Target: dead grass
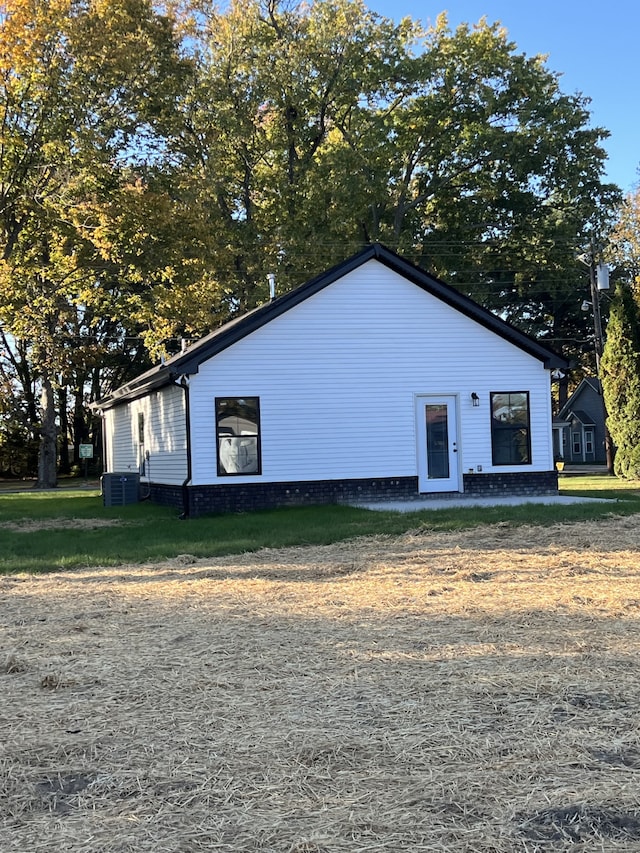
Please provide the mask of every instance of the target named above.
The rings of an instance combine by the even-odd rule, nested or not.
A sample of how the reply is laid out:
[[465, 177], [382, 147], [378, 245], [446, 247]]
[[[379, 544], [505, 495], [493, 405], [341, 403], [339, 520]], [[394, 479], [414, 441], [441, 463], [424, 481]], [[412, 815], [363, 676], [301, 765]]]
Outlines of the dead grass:
[[317, 548], [299, 548], [202, 561], [186, 554], [160, 565], [1, 577], [0, 831], [3, 853], [32, 851], [189, 853], [196, 851], [295, 853], [442, 851], [477, 853], [640, 850], [640, 574], [638, 522], [634, 516], [592, 523], [523, 528], [502, 525], [437, 535], [424, 528], [397, 538], [371, 538]]
[[115, 518], [60, 518], [38, 519], [24, 518], [6, 522], [0, 522], [0, 530], [4, 528], [13, 532], [28, 533], [51, 530], [90, 530], [107, 527], [120, 526], [127, 523], [122, 520]]

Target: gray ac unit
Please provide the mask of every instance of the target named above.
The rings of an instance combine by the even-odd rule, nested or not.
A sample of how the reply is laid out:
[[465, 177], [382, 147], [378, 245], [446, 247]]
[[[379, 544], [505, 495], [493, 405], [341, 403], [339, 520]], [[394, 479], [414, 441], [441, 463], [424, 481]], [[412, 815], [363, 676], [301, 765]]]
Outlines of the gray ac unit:
[[101, 480], [101, 484], [104, 506], [118, 506], [136, 503], [139, 501], [139, 474], [130, 472], [110, 472], [102, 475]]

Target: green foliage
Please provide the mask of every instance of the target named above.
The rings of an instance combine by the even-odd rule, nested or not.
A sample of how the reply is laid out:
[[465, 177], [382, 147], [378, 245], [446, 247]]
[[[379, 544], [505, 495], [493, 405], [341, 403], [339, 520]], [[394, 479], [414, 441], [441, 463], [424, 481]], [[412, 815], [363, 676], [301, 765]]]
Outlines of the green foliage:
[[575, 296], [586, 278], [574, 255], [594, 231], [599, 233], [619, 198], [618, 189], [601, 183], [605, 154], [601, 144], [608, 132], [591, 126], [587, 98], [564, 95], [542, 58], [522, 56], [500, 27], [483, 21], [451, 31], [444, 16], [426, 30], [408, 19], [397, 25], [372, 13], [358, 0], [291, 5], [238, 0], [221, 13], [211, 13], [200, 30], [192, 92], [182, 103], [182, 128], [177, 143], [187, 169], [194, 204], [216, 220], [211, 230], [224, 245], [212, 249], [220, 292], [234, 293], [239, 307], [251, 307], [264, 297], [267, 271], [278, 272], [279, 288], [288, 288], [340, 260], [369, 240], [381, 240], [454, 284], [528, 331], [581, 358], [573, 340], [584, 340], [589, 328]]
[[607, 327], [607, 339], [601, 363], [601, 375], [605, 402], [608, 414], [608, 428], [616, 448], [614, 467], [615, 473], [622, 477], [633, 479], [640, 477], [640, 309], [631, 289], [620, 283], [616, 289]]
[[37, 467], [38, 445], [31, 437], [27, 428], [23, 425], [4, 418], [0, 418], [0, 477], [17, 477], [32, 476]]
[[640, 291], [640, 186], [627, 195], [619, 211], [619, 215], [610, 237], [610, 242], [608, 255], [619, 276], [628, 281], [636, 294]]
[[563, 94], [543, 58], [522, 56], [499, 25], [484, 21], [451, 31], [443, 15], [428, 29], [408, 18], [397, 24], [370, 11], [361, 0], [317, 0], [308, 4], [260, 0], [234, 0], [222, 9], [207, 0], [160, 4], [144, 0], [6, 0], [0, 16], [0, 322], [18, 356], [11, 388], [22, 396], [34, 431], [55, 449], [56, 422], [73, 424], [73, 443], [90, 424], [82, 408], [149, 365], [149, 358], [175, 350], [177, 338], [198, 336], [267, 298], [267, 273], [276, 272], [280, 292], [301, 283], [374, 239], [383, 241], [565, 353], [584, 358], [574, 343], [586, 339], [588, 318], [579, 311], [583, 271], [574, 261], [576, 249], [602, 230], [618, 199], [617, 189], [603, 183], [605, 129], [591, 127], [587, 98]]
[[[93, 238], [100, 233], [88, 209], [112, 210], [124, 188], [132, 182], [132, 168], [155, 157], [163, 141], [158, 129], [175, 94], [175, 83], [182, 72], [170, 19], [157, 14], [148, 0], [84, 1], [75, 0], [8, 0], [2, 7], [0, 65], [0, 183], [3, 189], [0, 210], [0, 323], [7, 348], [19, 354], [13, 391], [26, 395], [32, 430], [41, 436], [39, 479], [43, 487], [56, 483], [56, 393], [70, 386], [76, 395], [75, 412], [84, 404], [85, 387], [92, 372], [109, 360], [114, 335], [122, 342], [125, 330], [135, 323], [135, 315], [121, 309], [122, 293], [139, 281], [145, 264], [127, 265], [122, 252], [107, 254]], [[38, 387], [42, 395], [39, 408], [30, 398]], [[97, 377], [91, 391], [99, 393], [101, 377]]]

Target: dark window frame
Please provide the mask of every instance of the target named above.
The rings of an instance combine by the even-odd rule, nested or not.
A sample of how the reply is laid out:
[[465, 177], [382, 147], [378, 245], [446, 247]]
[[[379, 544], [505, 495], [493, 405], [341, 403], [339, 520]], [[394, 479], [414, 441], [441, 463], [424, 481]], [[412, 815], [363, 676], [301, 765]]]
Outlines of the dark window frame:
[[[255, 395], [239, 395], [233, 396], [215, 397], [214, 406], [217, 474], [220, 477], [241, 477], [262, 475], [261, 426], [260, 397]], [[228, 401], [233, 401], [239, 404], [242, 401], [253, 401], [255, 409], [256, 433], [243, 433], [248, 438], [256, 438], [256, 469], [251, 471], [227, 471], [222, 462], [220, 453], [221, 439], [230, 435], [225, 432], [221, 432], [219, 428], [219, 422], [223, 413], [220, 410], [220, 405]]]
[[[495, 391], [490, 393], [491, 440], [492, 456], [492, 463], [495, 467], [532, 465], [531, 432], [531, 416], [530, 391], [518, 390], [520, 391]], [[511, 424], [497, 420], [494, 416], [494, 397], [505, 397], [510, 398], [517, 395], [526, 397], [526, 424], [519, 423]], [[525, 431], [525, 440], [526, 460], [514, 458], [515, 454], [505, 461], [501, 461], [500, 457], [504, 455], [505, 448], [514, 450], [517, 446], [515, 439], [517, 434]], [[505, 437], [509, 437], [509, 441], [505, 443]]]

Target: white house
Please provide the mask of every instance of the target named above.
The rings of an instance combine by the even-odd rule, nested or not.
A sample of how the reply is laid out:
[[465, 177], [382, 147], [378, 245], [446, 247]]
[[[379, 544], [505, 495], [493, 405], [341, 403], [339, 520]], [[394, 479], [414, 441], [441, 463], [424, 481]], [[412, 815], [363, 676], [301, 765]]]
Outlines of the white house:
[[180, 354], [137, 378], [97, 404], [104, 418], [106, 472], [138, 473], [153, 500], [178, 507], [187, 515], [291, 504], [341, 502], [453, 493], [492, 494], [550, 494], [558, 490], [553, 456], [550, 370], [567, 367], [566, 361], [453, 289], [377, 243], [312, 280], [216, 330]]

